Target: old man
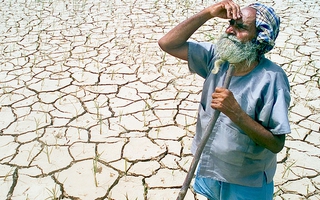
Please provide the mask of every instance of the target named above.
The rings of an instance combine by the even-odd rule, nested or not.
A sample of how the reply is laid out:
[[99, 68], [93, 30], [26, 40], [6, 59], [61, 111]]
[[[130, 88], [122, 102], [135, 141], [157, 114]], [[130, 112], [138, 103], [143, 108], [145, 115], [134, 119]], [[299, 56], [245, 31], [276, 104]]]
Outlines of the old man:
[[[239, 5], [231, 0], [225, 0], [206, 8], [178, 25], [159, 40], [159, 44], [162, 49], [175, 57], [188, 61], [188, 65], [191, 72], [196, 73], [205, 79], [202, 95], [199, 106], [196, 133], [191, 150], [195, 152], [215, 108], [222, 112], [202, 153], [195, 179], [194, 190], [211, 200], [237, 200], [241, 199], [256, 200], [272, 200], [274, 187], [273, 179], [276, 169], [276, 154], [283, 149], [285, 141], [285, 135], [291, 132], [288, 117], [288, 109], [290, 102], [290, 89], [286, 73], [278, 66], [263, 55], [274, 47], [279, 31], [280, 19], [272, 8], [259, 3], [255, 3], [241, 9]], [[188, 41], [192, 34], [207, 21], [213, 18], [229, 19], [229, 26], [216, 44]], [[230, 64], [236, 68], [228, 89], [220, 88]]]

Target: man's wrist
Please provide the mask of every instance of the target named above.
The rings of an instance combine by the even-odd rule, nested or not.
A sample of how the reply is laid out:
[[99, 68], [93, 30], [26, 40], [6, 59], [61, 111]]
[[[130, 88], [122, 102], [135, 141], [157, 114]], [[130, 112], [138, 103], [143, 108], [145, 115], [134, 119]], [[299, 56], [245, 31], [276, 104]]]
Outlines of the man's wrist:
[[212, 15], [212, 8], [210, 7], [208, 7], [206, 8], [201, 11], [201, 13], [206, 20], [208, 20], [215, 17], [215, 16]]
[[251, 118], [241, 109], [238, 110], [233, 113], [235, 113], [234, 116], [235, 116], [233, 120], [232, 121], [239, 126], [241, 126], [243, 124], [248, 122], [248, 117]]

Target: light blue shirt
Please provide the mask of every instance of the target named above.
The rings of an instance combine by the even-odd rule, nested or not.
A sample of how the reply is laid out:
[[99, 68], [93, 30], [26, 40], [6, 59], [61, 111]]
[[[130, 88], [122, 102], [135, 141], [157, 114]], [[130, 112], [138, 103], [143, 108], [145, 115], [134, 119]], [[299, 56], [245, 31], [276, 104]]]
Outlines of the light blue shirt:
[[[203, 151], [202, 156], [200, 161], [199, 176], [213, 178], [220, 181], [254, 187], [261, 187], [263, 182], [263, 176], [265, 175], [269, 184], [272, 181], [276, 170], [276, 155], [269, 150], [258, 145], [252, 140], [236, 125], [225, 115], [221, 113], [216, 123], [212, 133]], [[252, 118], [274, 134], [286, 134], [290, 133], [290, 127], [288, 117], [288, 110], [290, 103], [290, 86], [286, 74], [278, 65], [263, 57], [260, 62], [251, 72], [244, 76], [233, 76], [230, 83], [229, 89], [243, 110]], [[194, 154], [211, 117], [214, 111], [211, 107], [211, 95], [216, 87], [221, 87], [228, 68], [228, 63], [223, 64], [217, 74], [211, 74], [214, 64], [214, 45], [210, 43], [203, 43], [189, 42], [189, 48], [188, 63], [190, 71], [202, 76], [205, 80], [198, 112], [198, 119], [196, 129], [196, 134], [192, 144], [191, 150]]]

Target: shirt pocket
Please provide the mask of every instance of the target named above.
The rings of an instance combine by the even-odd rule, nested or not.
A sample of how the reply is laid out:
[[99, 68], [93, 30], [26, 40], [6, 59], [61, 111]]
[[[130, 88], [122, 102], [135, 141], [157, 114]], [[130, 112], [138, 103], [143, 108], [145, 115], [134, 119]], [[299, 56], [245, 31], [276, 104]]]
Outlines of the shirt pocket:
[[224, 124], [223, 122], [220, 122], [216, 130], [215, 136], [214, 136], [211, 148], [211, 151], [212, 155], [224, 162], [233, 165], [238, 166], [242, 166], [244, 162], [245, 158], [251, 142], [252, 142], [250, 138], [246, 135], [240, 132], [237, 128], [229, 126], [228, 124]]
[[197, 132], [202, 133], [204, 134], [207, 128], [208, 124], [210, 121], [212, 117], [214, 111], [213, 108], [211, 113], [205, 110], [205, 106], [202, 106], [204, 105], [200, 103], [198, 113], [198, 125], [197, 123], [198, 127], [196, 128], [198, 128]]

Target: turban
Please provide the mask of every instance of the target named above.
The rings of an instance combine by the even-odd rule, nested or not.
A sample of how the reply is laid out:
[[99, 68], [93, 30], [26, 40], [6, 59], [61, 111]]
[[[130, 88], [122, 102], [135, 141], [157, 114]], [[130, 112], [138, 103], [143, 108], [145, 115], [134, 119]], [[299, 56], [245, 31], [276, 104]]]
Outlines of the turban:
[[247, 6], [253, 8], [256, 10], [256, 22], [257, 34], [256, 43], [258, 44], [259, 48], [259, 53], [264, 54], [268, 52], [274, 47], [276, 38], [277, 38], [279, 32], [280, 20], [280, 19], [276, 14], [273, 8], [269, 7], [266, 6], [260, 3], [254, 3]]

